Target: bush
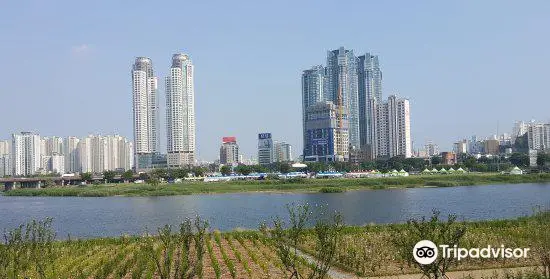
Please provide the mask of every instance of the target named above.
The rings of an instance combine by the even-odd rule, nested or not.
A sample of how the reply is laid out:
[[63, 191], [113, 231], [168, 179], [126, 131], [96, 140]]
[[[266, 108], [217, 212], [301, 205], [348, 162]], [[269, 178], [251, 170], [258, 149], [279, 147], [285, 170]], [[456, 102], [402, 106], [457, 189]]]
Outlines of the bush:
[[338, 187], [324, 187], [319, 190], [320, 193], [340, 193], [345, 192], [345, 189]]

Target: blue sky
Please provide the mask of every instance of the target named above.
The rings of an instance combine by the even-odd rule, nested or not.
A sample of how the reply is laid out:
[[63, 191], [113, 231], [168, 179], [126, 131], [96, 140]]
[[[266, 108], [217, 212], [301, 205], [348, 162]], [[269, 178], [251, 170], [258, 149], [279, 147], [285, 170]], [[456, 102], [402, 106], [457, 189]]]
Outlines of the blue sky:
[[[431, 139], [446, 150], [456, 140], [473, 135], [486, 136], [496, 133], [497, 123], [501, 132], [510, 131], [514, 120], [550, 120], [549, 70], [550, 60], [550, 1], [269, 1], [103, 1], [5, 1], [0, 6], [0, 103], [1, 111], [0, 138], [9, 138], [11, 133], [26, 130], [36, 131], [43, 135], [84, 136], [90, 133], [119, 134], [132, 138], [130, 67], [135, 56], [152, 57], [157, 76], [162, 80], [168, 71], [172, 53], [180, 52], [190, 53], [195, 65], [195, 77], [198, 157], [210, 161], [217, 158], [221, 136], [236, 136], [243, 152], [247, 157], [256, 156], [257, 132], [272, 132], [274, 139], [290, 141], [297, 156], [301, 149], [301, 71], [314, 65], [325, 63], [326, 51], [341, 46], [353, 49], [357, 54], [369, 52], [379, 55], [383, 72], [383, 97], [396, 93], [411, 100], [412, 135], [416, 147]], [[164, 104], [164, 85], [160, 85], [161, 104]]]

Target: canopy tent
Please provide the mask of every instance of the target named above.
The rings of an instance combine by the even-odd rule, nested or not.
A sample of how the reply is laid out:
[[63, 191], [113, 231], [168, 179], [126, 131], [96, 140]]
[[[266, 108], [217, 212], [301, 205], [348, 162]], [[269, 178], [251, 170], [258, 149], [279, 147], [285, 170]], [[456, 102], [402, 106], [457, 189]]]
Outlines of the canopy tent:
[[510, 174], [516, 175], [520, 175], [523, 174], [523, 171], [516, 166], [510, 171]]
[[306, 168], [307, 166], [306, 164], [300, 163], [295, 163], [291, 165], [293, 168]]

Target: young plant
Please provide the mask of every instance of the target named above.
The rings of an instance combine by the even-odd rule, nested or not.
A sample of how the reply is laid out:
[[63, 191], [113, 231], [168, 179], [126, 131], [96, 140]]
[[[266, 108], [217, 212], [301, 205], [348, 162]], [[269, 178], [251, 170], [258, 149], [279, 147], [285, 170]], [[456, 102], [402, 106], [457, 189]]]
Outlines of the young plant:
[[310, 220], [311, 214], [309, 205], [287, 205], [287, 209], [289, 214], [289, 221], [288, 226], [277, 216], [273, 221], [273, 225], [270, 229], [265, 223], [260, 226], [260, 229], [268, 241], [274, 246], [278, 256], [286, 270], [290, 274], [289, 278], [302, 279], [300, 278], [319, 279], [326, 278], [328, 272], [333, 262], [337, 248], [341, 239], [343, 224], [342, 216], [336, 213], [328, 219], [324, 219], [320, 218], [316, 220], [314, 229], [315, 239], [315, 256], [318, 258], [311, 265], [313, 271], [306, 275], [299, 267], [304, 264], [304, 260], [300, 255], [298, 247], [304, 240], [306, 233], [306, 225]]
[[429, 240], [437, 244], [444, 244], [452, 247], [459, 244], [466, 231], [466, 225], [456, 222], [457, 217], [454, 215], [449, 215], [447, 221], [443, 221], [439, 219], [440, 212], [435, 210], [428, 221], [424, 216], [420, 219], [410, 219], [407, 223], [404, 229], [395, 228], [393, 240], [399, 256], [410, 265], [412, 265], [419, 269], [427, 279], [436, 279], [445, 278], [449, 267], [456, 262], [456, 258], [452, 257], [438, 257], [435, 261], [430, 264], [424, 265], [417, 262], [414, 258], [413, 253], [413, 249], [416, 243], [422, 240]]

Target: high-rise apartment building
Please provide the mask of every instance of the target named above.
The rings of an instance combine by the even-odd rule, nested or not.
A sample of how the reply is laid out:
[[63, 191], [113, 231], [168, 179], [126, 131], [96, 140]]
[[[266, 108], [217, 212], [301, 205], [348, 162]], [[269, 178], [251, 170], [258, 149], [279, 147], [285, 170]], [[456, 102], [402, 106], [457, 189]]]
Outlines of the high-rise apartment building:
[[106, 141], [107, 148], [106, 155], [106, 161], [105, 166], [106, 170], [116, 170], [120, 171], [127, 170], [131, 169], [133, 165], [133, 145], [130, 141], [123, 137], [118, 135], [112, 136], [105, 136], [103, 141]]
[[82, 172], [101, 173], [106, 170], [117, 171], [122, 171], [131, 169], [134, 159], [133, 144], [125, 138], [117, 135], [111, 136], [91, 135], [78, 141], [78, 150], [79, 166], [77, 166]]
[[0, 143], [0, 178], [5, 176], [9, 176], [12, 174], [11, 153], [12, 152], [11, 147], [11, 142], [8, 140], [1, 140]]
[[194, 76], [193, 78], [194, 67], [189, 56], [185, 54], [174, 54], [172, 58], [172, 64], [169, 75], [166, 79], [166, 103], [167, 107], [166, 111], [167, 141], [167, 163], [169, 167], [177, 167], [195, 164], [195, 121], [194, 98]]
[[271, 133], [262, 133], [258, 134], [258, 163], [261, 165], [268, 165], [272, 163], [273, 163], [273, 144], [272, 137]]
[[349, 149], [347, 122], [347, 116], [339, 111], [337, 106], [330, 101], [323, 101], [309, 107], [306, 112], [305, 127], [304, 161], [321, 161], [325, 162], [342, 161], [347, 160]]
[[360, 148], [359, 102], [358, 89], [358, 78], [357, 59], [352, 51], [341, 46], [339, 49], [328, 51], [327, 54], [326, 79], [324, 92], [325, 100], [332, 101], [338, 108], [338, 113], [342, 113], [346, 114], [348, 118], [347, 125], [349, 139], [348, 140], [350, 147]]
[[49, 157], [51, 157], [49, 166], [49, 171], [53, 172], [51, 173], [56, 173], [61, 175], [65, 173], [65, 166], [64, 159], [65, 159], [64, 155], [56, 153], [54, 153]]
[[275, 142], [274, 145], [274, 161], [277, 162], [287, 162], [292, 161], [292, 149], [291, 145], [285, 142]]
[[530, 123], [522, 121], [516, 121], [514, 124], [511, 136], [511, 140], [512, 144], [516, 142], [514, 141], [519, 137], [523, 136], [526, 133]]
[[530, 150], [534, 150], [545, 151], [550, 150], [550, 123], [545, 124], [541, 123], [530, 123], [527, 128], [528, 141], [528, 145]]
[[131, 74], [132, 74], [134, 130], [135, 167], [139, 170], [152, 168], [154, 157], [160, 152], [159, 129], [158, 102], [158, 98], [157, 93], [158, 83], [157, 79], [154, 75], [153, 67], [151, 59], [144, 57], [137, 57], [133, 65]]
[[26, 176], [35, 174], [40, 169], [41, 163], [41, 142], [40, 135], [29, 132], [22, 132], [19, 134], [13, 134], [12, 139], [12, 151], [13, 175], [18, 176]]
[[64, 160], [65, 166], [64, 168], [66, 172], [71, 173], [76, 173], [81, 171], [80, 166], [80, 159], [78, 151], [79, 138], [71, 136], [66, 139], [65, 143], [65, 147], [64, 154], [65, 158]]
[[382, 103], [374, 102], [376, 120], [375, 121], [375, 132], [374, 134], [376, 141], [375, 151], [376, 157], [385, 157], [404, 156], [407, 158], [412, 156], [412, 151], [410, 129], [410, 109], [409, 100], [405, 99], [398, 99], [395, 95], [391, 95], [387, 101]]
[[[367, 53], [356, 57], [353, 51], [340, 46], [339, 49], [328, 51], [326, 67], [319, 65], [303, 72], [302, 77], [302, 99], [304, 156], [304, 160], [316, 160], [320, 158], [357, 161], [363, 159], [374, 159], [381, 154], [388, 156], [395, 154], [407, 156], [412, 156], [410, 133], [409, 104], [406, 100], [391, 98], [385, 103], [382, 99], [382, 73], [378, 56]], [[338, 142], [334, 142], [336, 148], [320, 145], [323, 141], [312, 142], [314, 138], [309, 133], [314, 130], [334, 131]], [[330, 113], [326, 115], [327, 119], [336, 119], [337, 125], [329, 121], [312, 120], [313, 115], [331, 110], [332, 106], [334, 117]], [[342, 151], [342, 142], [347, 142], [346, 151]], [[338, 153], [328, 154], [331, 150]], [[322, 127], [317, 125], [326, 125], [330, 126]], [[330, 144], [330, 140], [325, 143]]]
[[50, 156], [55, 153], [59, 154], [63, 154], [64, 150], [64, 141], [62, 137], [58, 137], [54, 136], [52, 137], [42, 137], [41, 140], [41, 155], [46, 156]]
[[223, 137], [222, 140], [222, 144], [220, 148], [220, 164], [227, 165], [235, 165], [239, 163], [239, 146], [238, 148], [236, 137]]
[[358, 57], [358, 89], [359, 111], [359, 121], [360, 147], [361, 151], [369, 158], [373, 159], [375, 138], [374, 139], [375, 127], [374, 102], [382, 102], [382, 74], [379, 63], [378, 56], [371, 55], [370, 53], [365, 53], [367, 54]]
[[464, 139], [453, 144], [453, 152], [457, 154], [467, 154], [469, 150], [468, 147], [468, 141], [465, 139]]
[[303, 131], [303, 136], [304, 150], [306, 146], [306, 113], [309, 107], [313, 106], [317, 103], [325, 100], [324, 94], [325, 82], [325, 68], [321, 65], [317, 65], [308, 70], [305, 70], [302, 75], [302, 109]]
[[8, 140], [0, 140], [0, 155], [9, 155], [11, 152], [11, 142]]

